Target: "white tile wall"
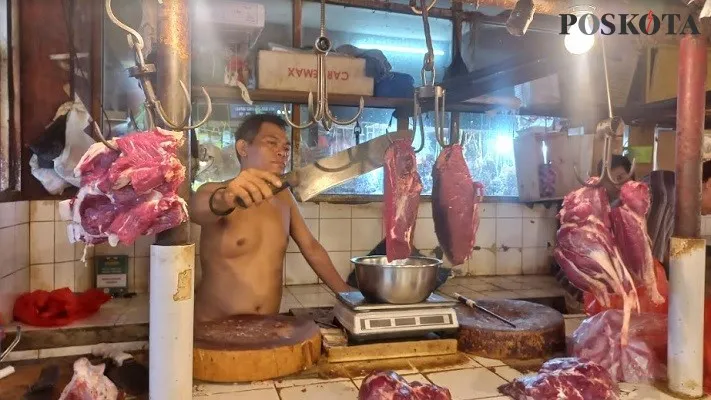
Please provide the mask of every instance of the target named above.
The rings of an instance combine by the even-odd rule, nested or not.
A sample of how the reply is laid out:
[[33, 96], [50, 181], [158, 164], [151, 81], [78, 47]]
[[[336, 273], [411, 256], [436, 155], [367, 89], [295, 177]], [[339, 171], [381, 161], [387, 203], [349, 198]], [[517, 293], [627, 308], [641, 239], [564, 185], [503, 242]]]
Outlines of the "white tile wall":
[[[69, 244], [66, 234], [66, 222], [59, 220], [55, 201], [0, 203], [0, 245], [14, 251], [0, 252], [0, 313], [8, 315], [17, 294], [32, 289], [50, 290], [64, 286], [79, 292], [94, 286], [93, 255], [115, 255], [124, 254], [129, 256], [129, 289], [141, 294], [148, 291], [150, 245], [155, 241], [153, 237], [140, 238], [134, 245], [114, 247], [102, 245], [87, 249], [87, 264], [80, 261], [84, 252], [83, 244]], [[556, 224], [555, 215], [557, 210], [537, 205], [532, 209], [524, 205], [484, 203], [480, 205], [480, 224], [474, 252], [469, 260], [455, 269], [459, 275], [503, 275], [540, 274], [548, 272], [550, 252], [554, 240]], [[350, 258], [366, 254], [383, 238], [382, 211], [380, 203], [354, 205], [304, 203], [299, 206], [308, 227], [329, 253], [340, 274], [345, 278], [351, 271]], [[301, 255], [296, 245], [290, 241], [285, 259], [284, 284], [318, 284], [318, 278]], [[414, 243], [424, 254], [432, 254], [433, 249], [438, 245], [433, 225], [431, 203], [423, 202], [419, 208]], [[197, 245], [196, 276], [200, 277], [199, 246], [200, 227], [193, 226], [190, 233]], [[711, 220], [704, 219], [703, 230], [711, 235]]]

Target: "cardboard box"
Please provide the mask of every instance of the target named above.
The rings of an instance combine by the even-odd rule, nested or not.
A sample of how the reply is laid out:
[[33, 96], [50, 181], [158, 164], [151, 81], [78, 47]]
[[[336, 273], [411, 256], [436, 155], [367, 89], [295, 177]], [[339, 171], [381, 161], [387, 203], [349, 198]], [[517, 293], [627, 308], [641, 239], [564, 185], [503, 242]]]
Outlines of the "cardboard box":
[[[262, 51], [258, 53], [258, 89], [308, 92], [311, 91], [315, 93], [317, 89], [317, 58], [315, 54], [305, 53], [296, 53], [277, 51]], [[365, 75], [365, 59], [330, 55], [326, 59], [326, 62], [329, 94], [343, 94], [367, 96], [373, 96], [374, 84], [373, 79]]]

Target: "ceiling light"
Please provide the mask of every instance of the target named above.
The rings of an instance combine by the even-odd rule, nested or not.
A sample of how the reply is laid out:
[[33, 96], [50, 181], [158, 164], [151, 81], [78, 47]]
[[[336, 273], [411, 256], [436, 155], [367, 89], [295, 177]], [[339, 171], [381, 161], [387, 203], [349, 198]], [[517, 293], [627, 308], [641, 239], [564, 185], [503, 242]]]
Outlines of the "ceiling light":
[[534, 17], [535, 10], [535, 6], [532, 0], [518, 0], [509, 17], [506, 23], [506, 27], [509, 33], [514, 36], [523, 36], [527, 30]]
[[577, 8], [570, 13], [576, 16], [578, 20], [574, 25], [570, 27], [567, 35], [565, 35], [564, 42], [565, 48], [572, 54], [579, 55], [587, 53], [594, 45], [595, 41], [595, 34], [585, 34], [580, 29], [580, 24], [583, 24], [586, 32], [593, 32], [593, 19], [587, 14], [590, 14], [595, 10], [591, 7], [575, 7]]

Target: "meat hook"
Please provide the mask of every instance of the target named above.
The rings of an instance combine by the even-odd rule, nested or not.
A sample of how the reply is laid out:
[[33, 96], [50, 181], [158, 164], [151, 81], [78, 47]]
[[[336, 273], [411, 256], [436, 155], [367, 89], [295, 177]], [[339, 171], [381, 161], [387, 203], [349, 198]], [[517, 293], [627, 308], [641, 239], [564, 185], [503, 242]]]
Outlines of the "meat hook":
[[[425, 9], [424, 4], [423, 5], [422, 9], [418, 8], [416, 5], [416, 0], [411, 0], [410, 3], [410, 7], [413, 12], [417, 15], [421, 15], [422, 14], [422, 10]], [[436, 4], [439, 0], [432, 0], [429, 5], [426, 6], [426, 10], [429, 12]]]
[[296, 124], [291, 120], [287, 105], [284, 105], [285, 121], [292, 127], [296, 129], [305, 129], [319, 122], [325, 130], [329, 131], [333, 124], [342, 125], [350, 125], [360, 118], [364, 108], [364, 100], [362, 96], [360, 98], [358, 111], [353, 118], [344, 121], [336, 119], [331, 112], [328, 102], [328, 80], [326, 64], [326, 56], [333, 46], [330, 40], [325, 34], [325, 0], [321, 0], [321, 10], [320, 35], [316, 40], [314, 46], [314, 52], [317, 57], [317, 90], [315, 104], [314, 102], [313, 93], [309, 92], [308, 99], [309, 121], [302, 125]]
[[21, 326], [18, 325], [16, 328], [16, 333], [15, 337], [11, 343], [0, 355], [0, 362], [2, 362], [7, 356], [11, 351], [13, 351], [19, 342], [21, 338], [22, 334]]
[[596, 135], [604, 137], [602, 169], [599, 180], [583, 179], [575, 165], [573, 167], [576, 178], [583, 186], [590, 187], [598, 187], [602, 185], [604, 179], [616, 186], [620, 186], [629, 180], [634, 174], [637, 159], [633, 158], [630, 170], [622, 179], [618, 180], [613, 177], [611, 171], [612, 147], [612, 139], [618, 137], [622, 137], [625, 124], [621, 117], [615, 117], [613, 110], [611, 98], [607, 59], [606, 54], [605, 39], [601, 36], [600, 40], [602, 53], [608, 111], [608, 118], [598, 123], [596, 127]]
[[[112, 22], [127, 33], [128, 44], [134, 51], [136, 66], [129, 69], [129, 75], [139, 80], [145, 96], [146, 114], [147, 124], [150, 129], [155, 128], [155, 120], [156, 114], [165, 126], [171, 129], [181, 131], [195, 129], [205, 124], [211, 116], [212, 112], [212, 100], [203, 86], [202, 90], [207, 104], [206, 116], [194, 125], [188, 125], [191, 117], [191, 97], [185, 85], [182, 81], [179, 82], [186, 99], [185, 117], [181, 123], [175, 123], [169, 120], [161, 104], [156, 95], [151, 81], [148, 77], [156, 72], [154, 64], [146, 64], [143, 49], [145, 45], [142, 36], [137, 31], [120, 21], [113, 12], [111, 5], [111, 0], [105, 0], [105, 7], [107, 15]], [[161, 5], [164, 3], [158, 0]]]
[[[422, 86], [415, 88], [413, 98], [413, 119], [415, 133], [419, 122], [422, 137], [424, 137], [424, 126], [422, 116], [422, 109], [421, 102], [427, 99], [431, 99], [434, 107], [434, 119], [435, 137], [442, 147], [446, 147], [443, 140], [444, 134], [443, 124], [445, 119], [445, 96], [446, 92], [444, 88], [435, 84], [436, 73], [434, 52], [432, 44], [430, 28], [428, 19], [429, 9], [437, 2], [434, 0], [430, 5], [426, 5], [426, 0], [421, 0], [421, 12], [423, 23], [424, 32], [427, 48], [423, 61], [423, 66], [421, 70], [421, 76]], [[430, 73], [429, 79], [425, 76]]]
[[92, 125], [93, 139], [104, 144], [105, 146], [114, 151], [119, 151], [119, 150], [113, 143], [106, 140], [101, 131], [96, 121], [94, 121], [96, 120], [92, 121]]

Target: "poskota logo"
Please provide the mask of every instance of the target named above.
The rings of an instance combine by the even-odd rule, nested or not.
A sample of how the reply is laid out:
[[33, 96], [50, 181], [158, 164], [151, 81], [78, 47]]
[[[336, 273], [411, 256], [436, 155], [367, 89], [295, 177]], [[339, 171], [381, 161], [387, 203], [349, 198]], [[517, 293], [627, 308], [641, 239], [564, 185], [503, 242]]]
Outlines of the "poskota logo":
[[646, 14], [616, 14], [606, 13], [599, 17], [593, 13], [575, 14], [559, 14], [561, 18], [561, 29], [560, 34], [568, 35], [572, 27], [577, 24], [577, 30], [586, 35], [594, 35], [598, 33], [605, 35], [619, 34], [624, 35], [654, 35], [660, 32], [669, 35], [677, 35], [688, 34], [699, 35], [700, 31], [692, 15], [684, 16], [680, 14], [656, 14], [651, 10]]

